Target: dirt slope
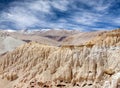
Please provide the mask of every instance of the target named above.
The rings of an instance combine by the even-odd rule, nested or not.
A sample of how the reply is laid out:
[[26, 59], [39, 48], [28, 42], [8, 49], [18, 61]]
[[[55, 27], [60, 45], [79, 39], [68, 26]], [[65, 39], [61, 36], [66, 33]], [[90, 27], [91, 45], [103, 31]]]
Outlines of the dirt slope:
[[69, 36], [70, 37], [67, 37], [64, 39], [62, 44], [65, 45], [63, 44], [68, 45], [78, 45], [83, 44], [88, 41], [92, 39], [103, 32], [105, 31], [96, 31], [94, 32], [83, 32]]

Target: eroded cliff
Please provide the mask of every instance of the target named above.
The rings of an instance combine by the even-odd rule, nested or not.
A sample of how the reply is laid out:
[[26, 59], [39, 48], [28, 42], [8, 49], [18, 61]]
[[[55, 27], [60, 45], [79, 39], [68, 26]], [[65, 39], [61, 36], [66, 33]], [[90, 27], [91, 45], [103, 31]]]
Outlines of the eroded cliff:
[[15, 83], [11, 86], [14, 88], [45, 88], [43, 87], [54, 88], [58, 87], [67, 88], [115, 88], [119, 87], [120, 79], [120, 45], [119, 47], [120, 41], [120, 30], [115, 30], [109, 32], [103, 33], [99, 35], [92, 40], [88, 42], [83, 45], [76, 46], [72, 45], [66, 45], [59, 47], [44, 45], [39, 44], [34, 42], [23, 45], [19, 47], [15, 50], [12, 52], [10, 52], [5, 55], [1, 56], [0, 63], [0, 74], [2, 79], [6, 79]]

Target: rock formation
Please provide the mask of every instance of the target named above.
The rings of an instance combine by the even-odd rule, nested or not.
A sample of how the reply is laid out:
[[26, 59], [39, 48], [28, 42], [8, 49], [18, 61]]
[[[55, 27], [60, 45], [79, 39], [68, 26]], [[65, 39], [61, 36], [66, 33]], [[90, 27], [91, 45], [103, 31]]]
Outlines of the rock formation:
[[113, 31], [107, 32], [99, 34], [98, 36], [82, 45], [77, 46], [75, 45], [64, 45], [60, 47], [45, 45], [33, 42], [25, 44], [19, 47], [12, 52], [10, 52], [0, 57], [0, 75], [2, 79], [11, 81], [12, 87], [13, 88], [58, 88], [56, 87], [65, 88], [119, 88], [120, 86], [120, 35], [120, 30], [115, 30]]

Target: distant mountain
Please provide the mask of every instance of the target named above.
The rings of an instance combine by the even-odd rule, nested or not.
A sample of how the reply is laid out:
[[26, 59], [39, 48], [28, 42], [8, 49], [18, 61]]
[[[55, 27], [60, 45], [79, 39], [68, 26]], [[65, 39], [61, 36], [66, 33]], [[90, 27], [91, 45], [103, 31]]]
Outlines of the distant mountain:
[[78, 30], [74, 30], [60, 29], [48, 29], [46, 30], [45, 29], [38, 31], [34, 31], [33, 34], [38, 35], [52, 39], [57, 41], [61, 41], [67, 37], [75, 34], [80, 33], [80, 31]]
[[27, 29], [23, 29], [21, 30], [0, 30], [5, 32], [6, 32], [6, 33], [15, 38], [17, 38], [23, 40], [27, 42], [34, 41], [41, 43], [49, 44], [52, 45], [52, 44], [54, 45], [57, 44], [55, 45], [60, 45], [64, 39], [70, 36], [75, 35], [81, 32], [78, 30], [74, 30], [60, 29], [40, 29], [42, 30], [37, 29], [31, 30]]

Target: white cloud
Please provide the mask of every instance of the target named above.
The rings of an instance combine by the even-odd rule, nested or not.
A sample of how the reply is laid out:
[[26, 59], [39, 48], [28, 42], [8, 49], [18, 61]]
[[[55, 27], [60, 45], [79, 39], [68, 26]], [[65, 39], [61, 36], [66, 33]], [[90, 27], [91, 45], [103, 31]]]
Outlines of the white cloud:
[[[100, 14], [96, 14], [88, 12], [82, 12], [82, 13], [74, 15], [73, 20], [74, 21], [80, 24], [85, 25], [89, 25], [87, 26], [93, 25], [96, 23], [94, 22], [99, 22], [99, 18], [102, 16]], [[81, 14], [82, 14], [82, 15], [81, 16]]]
[[120, 25], [120, 17], [116, 18], [115, 18], [111, 21], [115, 24]]
[[34, 15], [27, 11], [23, 8], [15, 7], [14, 7], [10, 9], [8, 14], [7, 12], [6, 12], [2, 14], [4, 16], [2, 17], [6, 17], [4, 18], [11, 22], [17, 25], [15, 26], [18, 28], [25, 28], [29, 26], [32, 26], [39, 22], [39, 21]]
[[51, 7], [53, 7], [57, 9], [62, 11], [66, 11], [67, 10], [67, 6], [69, 3], [69, 1], [65, 0], [60, 1], [62, 0], [55, 0], [57, 1], [53, 0], [55, 1], [45, 0], [38, 0], [34, 1], [25, 3], [28, 5], [28, 8], [32, 9], [32, 10], [44, 12], [49, 13], [51, 13]]
[[[7, 9], [9, 10], [8, 11], [4, 11], [4, 9], [2, 13], [1, 12], [2, 18], [0, 18], [0, 24], [4, 23], [5, 22], [11, 22], [15, 24], [14, 26], [18, 29], [32, 27], [38, 26], [41, 27], [60, 28], [72, 28], [77, 29], [75, 28], [82, 30], [87, 29], [88, 26], [96, 26], [96, 23], [99, 22], [110, 23], [111, 25], [111, 20], [108, 20], [112, 17], [108, 18], [109, 17], [105, 16], [105, 14], [111, 5], [111, 4], [113, 0], [109, 0], [106, 4], [106, 2], [104, 3], [105, 0], [85, 0], [78, 0], [85, 4], [80, 4], [82, 5], [86, 4], [87, 5], [93, 7], [91, 12], [82, 7], [79, 8], [79, 6], [75, 5], [76, 8], [75, 9], [74, 6], [74, 0], [68, 1], [70, 0], [25, 0], [23, 4], [23, 2], [19, 2], [17, 1], [13, 3], [11, 3], [11, 7]], [[70, 14], [69, 12], [67, 13], [71, 15], [70, 16], [65, 18], [63, 13], [63, 17], [59, 18], [59, 17], [57, 18], [56, 14], [53, 10], [53, 8], [55, 8], [60, 11], [63, 12], [67, 11], [70, 10], [71, 12]], [[113, 24], [115, 24], [119, 25], [120, 23], [119, 19], [115, 19], [117, 20], [113, 20]], [[54, 20], [49, 20], [52, 16]], [[72, 12], [72, 10], [74, 7], [75, 11]], [[104, 12], [103, 14], [102, 14], [98, 12]], [[73, 5], [73, 8], [72, 6], [69, 5]], [[58, 13], [57, 13], [58, 15], [60, 14]], [[56, 18], [58, 20], [55, 20]], [[97, 12], [99, 13], [95, 13], [96, 12]], [[82, 25], [77, 25], [80, 24]], [[47, 14], [47, 18], [46, 16]], [[54, 18], [55, 16], [55, 19]]]
[[79, 0], [82, 2], [87, 5], [92, 7], [97, 11], [105, 11], [109, 9], [109, 8], [112, 4], [114, 0]]
[[67, 0], [55, 0], [57, 1], [52, 1], [51, 4], [53, 7], [58, 9], [62, 11], [66, 11], [68, 9], [67, 6], [69, 3], [69, 1]]
[[37, 0], [38, 1], [27, 2], [28, 8], [30, 8], [32, 10], [39, 11], [43, 12], [50, 13], [51, 8], [50, 3], [49, 1]]
[[[29, 1], [25, 1], [24, 3], [22, 2], [15, 2], [11, 3], [11, 7], [8, 10], [8, 12], [3, 11], [2, 16], [2, 20], [7, 21], [14, 23], [17, 28], [22, 28], [33, 27], [37, 25], [44, 26], [50, 24], [52, 24], [51, 22], [49, 23], [50, 22], [46, 22], [45, 14], [52, 14], [53, 16], [53, 12], [51, 11], [52, 7], [53, 7], [59, 10], [63, 11], [67, 10], [67, 6], [69, 2], [65, 0], [60, 1], [56, 1], [42, 0], [31, 1], [33, 0]], [[54, 22], [53, 24], [54, 25]]]

